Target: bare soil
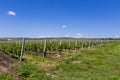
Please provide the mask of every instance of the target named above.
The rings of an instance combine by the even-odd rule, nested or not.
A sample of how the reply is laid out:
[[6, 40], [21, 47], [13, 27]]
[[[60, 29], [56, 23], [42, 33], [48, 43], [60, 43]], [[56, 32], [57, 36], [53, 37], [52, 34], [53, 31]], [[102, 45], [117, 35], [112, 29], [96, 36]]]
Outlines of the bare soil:
[[9, 73], [10, 74], [14, 77], [18, 76], [16, 75], [16, 71], [13, 67], [13, 63], [16, 63], [18, 61], [16, 59], [12, 58], [8, 55], [0, 51], [0, 73]]
[[[47, 58], [58, 61], [59, 62], [63, 61], [64, 57], [64, 56], [58, 54], [48, 53], [46, 55]], [[30, 51], [26, 51], [25, 54], [28, 54], [38, 56], [43, 56], [43, 53]]]
[[38, 56], [42, 56], [42, 53], [39, 52], [27, 51], [26, 50], [25, 54], [35, 55]]
[[71, 63], [75, 64], [79, 64], [83, 62], [79, 60], [78, 60], [76, 60]]
[[63, 55], [55, 54], [47, 54], [47, 56], [46, 57], [56, 61], [58, 62], [62, 62], [64, 60], [64, 56]]

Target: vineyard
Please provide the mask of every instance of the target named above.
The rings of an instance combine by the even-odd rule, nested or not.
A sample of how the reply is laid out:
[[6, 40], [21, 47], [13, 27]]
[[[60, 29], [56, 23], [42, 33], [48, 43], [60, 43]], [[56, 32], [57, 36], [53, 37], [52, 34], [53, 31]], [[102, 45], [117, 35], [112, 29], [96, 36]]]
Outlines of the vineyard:
[[[5, 72], [6, 73], [6, 71], [3, 71], [4, 69], [8, 71], [7, 72], [7, 74], [3, 74], [0, 73], [0, 80], [3, 80], [7, 78], [4, 76], [8, 76], [7, 80], [82, 80], [95, 80], [93, 79], [102, 80], [100, 79], [106, 80], [109, 78], [112, 80], [114, 79], [114, 78], [109, 77], [107, 79], [103, 77], [103, 76], [98, 70], [103, 70], [105, 75], [108, 76], [110, 75], [106, 75], [106, 69], [112, 70], [111, 69], [113, 68], [112, 64], [118, 61], [118, 54], [119, 44], [120, 44], [119, 40], [98, 40], [90, 39], [82, 40], [74, 39], [76, 40], [67, 39], [69, 40], [59, 39], [50, 39], [34, 40], [23, 39], [19, 40], [1, 41], [0, 42], [0, 55], [1, 53], [0, 62], [0, 72]], [[119, 69], [118, 65], [116, 63], [115, 68], [116, 66], [115, 71]], [[105, 67], [103, 68], [102, 64], [109, 64]], [[91, 72], [92, 71], [95, 76], [91, 77], [90, 74], [92, 75]], [[114, 56], [115, 58], [116, 56], [115, 62], [112, 61]], [[104, 62], [102, 57], [104, 57], [104, 59], [106, 59], [106, 63], [105, 61]], [[97, 78], [100, 77], [96, 74], [98, 74], [103, 78]], [[117, 45], [118, 45], [115, 49], [114, 47]], [[113, 72], [116, 74], [117, 74], [117, 72]], [[116, 76], [115, 75], [115, 79], [115, 80], [116, 80]], [[101, 67], [99, 69], [97, 67]], [[94, 72], [94, 71], [98, 71], [98, 72]], [[86, 75], [85, 77], [85, 73], [87, 73]], [[113, 75], [112, 72], [111, 75]], [[13, 65], [14, 63], [14, 67]]]
[[[43, 57], [44, 56], [48, 53], [53, 53], [55, 52], [57, 54], [61, 54], [62, 51], [65, 51], [78, 50], [82, 48], [98, 47], [99, 45], [99, 47], [106, 44], [110, 42], [114, 42], [116, 41], [101, 40], [35, 40], [37, 41], [33, 40], [25, 40], [24, 45], [24, 52], [29, 51], [41, 53], [43, 53]], [[0, 44], [0, 51], [4, 52], [12, 57], [16, 57], [19, 58], [20, 56], [22, 45], [22, 39], [21, 41], [19, 40], [17, 41], [1, 41]]]

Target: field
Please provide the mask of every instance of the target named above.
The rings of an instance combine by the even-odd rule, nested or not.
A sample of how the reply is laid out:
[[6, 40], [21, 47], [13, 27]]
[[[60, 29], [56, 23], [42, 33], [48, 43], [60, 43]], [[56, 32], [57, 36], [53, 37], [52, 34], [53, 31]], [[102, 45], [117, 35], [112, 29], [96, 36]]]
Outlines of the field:
[[120, 80], [120, 41], [116, 41], [112, 40], [111, 41], [105, 40], [56, 40], [58, 41], [51, 40], [53, 41], [49, 40], [31, 41], [27, 40], [24, 45], [24, 52], [22, 62], [19, 62], [20, 58], [21, 49], [22, 43], [21, 41], [1, 41], [0, 44], [0, 80]]

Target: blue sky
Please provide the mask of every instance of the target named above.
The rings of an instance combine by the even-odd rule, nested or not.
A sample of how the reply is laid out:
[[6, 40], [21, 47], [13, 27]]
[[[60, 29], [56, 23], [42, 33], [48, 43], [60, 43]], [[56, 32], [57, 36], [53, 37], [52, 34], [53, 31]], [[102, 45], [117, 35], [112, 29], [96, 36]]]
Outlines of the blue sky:
[[62, 37], [66, 36], [75, 37], [119, 37], [120, 35], [120, 0], [0, 0], [0, 37], [42, 37], [46, 36], [47, 37]]

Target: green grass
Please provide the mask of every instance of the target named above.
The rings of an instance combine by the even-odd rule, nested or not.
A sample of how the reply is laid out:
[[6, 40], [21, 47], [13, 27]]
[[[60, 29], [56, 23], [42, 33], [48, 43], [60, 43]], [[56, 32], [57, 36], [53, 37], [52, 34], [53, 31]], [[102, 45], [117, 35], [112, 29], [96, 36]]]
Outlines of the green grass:
[[22, 64], [21, 62], [20, 66], [19, 64], [17, 69], [19, 70], [17, 70], [18, 76], [22, 78], [24, 80], [44, 80], [42, 79], [47, 80], [52, 80], [52, 78], [51, 77], [46, 75], [44, 71], [37, 67], [35, 67], [37, 66], [30, 63], [23, 62]]
[[0, 80], [15, 80], [12, 76], [6, 73], [0, 73]]
[[[117, 43], [113, 43], [107, 44], [101, 47], [91, 48], [86, 48], [80, 49], [79, 53], [74, 54], [66, 52], [63, 52], [62, 54], [64, 57], [63, 61], [58, 63], [57, 60], [47, 58], [43, 58], [39, 56], [35, 56], [26, 54], [24, 56], [24, 61], [20, 64], [16, 66], [17, 68], [17, 74], [25, 80], [120, 80], [120, 44], [119, 42]], [[0, 73], [0, 80], [15, 80], [10, 76], [5, 74], [4, 73], [3, 78]], [[55, 76], [55, 78], [52, 78], [52, 74], [56, 75]], [[48, 70], [46, 73], [45, 69], [47, 68]], [[9, 76], [5, 79], [2, 79], [6, 77], [4, 76]], [[47, 75], [48, 71], [49, 72], [50, 75]], [[74, 63], [74, 62], [78, 62], [79, 63]]]
[[[37, 67], [39, 63], [42, 63], [41, 66], [44, 65], [46, 67], [47, 64], [53, 64], [56, 66], [50, 67], [51, 73], [54, 73], [56, 77], [57, 78], [53, 78], [53, 80], [119, 80], [120, 78], [120, 60], [120, 49], [120, 44], [116, 43], [111, 43], [102, 47], [94, 48], [88, 48], [82, 49], [80, 50], [80, 54], [70, 54], [67, 52], [66, 54], [64, 51], [63, 55], [68, 58], [63, 60], [62, 62], [58, 63], [55, 62], [57, 61], [53, 61], [49, 59], [45, 58], [45, 59], [41, 57], [41, 58], [37, 56], [26, 56], [24, 57], [29, 60], [26, 61], [33, 63], [31, 64], [36, 64]], [[73, 62], [76, 61], [80, 61], [80, 63], [74, 64]], [[42, 80], [47, 80], [43, 78]], [[46, 75], [45, 72], [44, 75]]]
[[[100, 48], [92, 49], [83, 49], [85, 50], [81, 52], [84, 52], [84, 54], [78, 55], [68, 59], [58, 65], [52, 69], [56, 74], [59, 78], [59, 80], [119, 80], [120, 78], [120, 72], [119, 74], [120, 70], [120, 44], [112, 43], [113, 44], [109, 44]], [[72, 62], [74, 61], [81, 61], [81, 63], [77, 64], [73, 64]]]

